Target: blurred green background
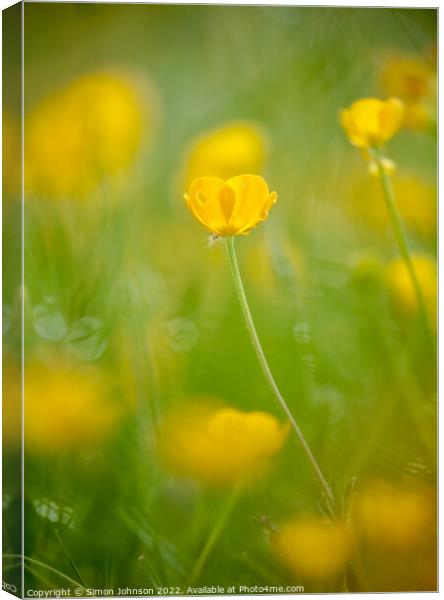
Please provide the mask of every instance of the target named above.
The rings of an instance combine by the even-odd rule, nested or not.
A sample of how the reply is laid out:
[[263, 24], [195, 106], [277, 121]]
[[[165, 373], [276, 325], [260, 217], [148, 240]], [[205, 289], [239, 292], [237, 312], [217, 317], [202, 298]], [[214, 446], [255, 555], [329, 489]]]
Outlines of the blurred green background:
[[[195, 584], [204, 585], [304, 585], [307, 592], [435, 590], [436, 365], [405, 285], [390, 279], [390, 262], [399, 258], [379, 188], [358, 151], [350, 146], [338, 122], [338, 111], [362, 96], [402, 96], [411, 118], [386, 151], [396, 163], [395, 186], [413, 252], [426, 262], [420, 277], [433, 319], [436, 296], [436, 103], [435, 94], [436, 10], [74, 4], [25, 4], [25, 555], [25, 588], [32, 589], [67, 587], [66, 575], [88, 588], [184, 586], [230, 492], [172, 473], [159, 457], [156, 446], [167, 411], [212, 398], [243, 411], [265, 411], [285, 422], [264, 380], [243, 324], [222, 242], [207, 246], [207, 234], [187, 211], [182, 197], [192, 173], [207, 176], [209, 168], [230, 174], [260, 172], [280, 197], [267, 222], [237, 242], [238, 255], [255, 322], [276, 379], [341, 503], [357, 497], [357, 520], [347, 512], [354, 558], [330, 570], [328, 559], [338, 553], [334, 540], [302, 532], [298, 547], [306, 548], [304, 563], [291, 569], [273, 548], [273, 538], [286, 521], [324, 523], [319, 488], [292, 433], [262, 478], [247, 488], [233, 508]], [[6, 372], [14, 383], [20, 342], [15, 334], [20, 316], [14, 264], [4, 267], [7, 334], [4, 344]], [[4, 196], [5, 245], [13, 257], [18, 241], [8, 236], [20, 219], [16, 175], [9, 168]], [[12, 473], [4, 488], [5, 553], [17, 553], [13, 524], [20, 493]], [[15, 98], [6, 96], [3, 120], [12, 132], [3, 144], [13, 149], [19, 114]], [[12, 462], [18, 454], [17, 434], [6, 389], [6, 448]], [[224, 128], [232, 124], [239, 137], [232, 140]], [[326, 554], [325, 569], [316, 564], [316, 556]], [[3, 563], [14, 571], [13, 557]]]

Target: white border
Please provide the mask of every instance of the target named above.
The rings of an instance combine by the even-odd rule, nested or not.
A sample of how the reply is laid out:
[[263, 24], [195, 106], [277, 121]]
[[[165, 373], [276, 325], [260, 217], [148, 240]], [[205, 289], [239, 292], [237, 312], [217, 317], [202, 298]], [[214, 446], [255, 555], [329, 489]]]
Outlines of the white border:
[[[132, 4], [171, 4], [220, 5], [299, 6], [326, 7], [398, 8], [425, 9], [434, 9], [439, 8], [439, 2], [431, 3], [420, 3], [416, 0], [392, 0], [386, 4], [369, 0], [363, 0], [358, 3], [351, 0], [344, 0], [340, 3], [327, 1], [321, 2], [310, 0], [303, 2], [296, 2], [289, 0], [259, 2], [252, 0], [231, 0], [227, 2], [216, 0], [198, 1], [190, 2], [186, 0], [176, 0], [172, 2], [165, 0], [158, 0], [154, 2], [138, 2], [122, 0], [107, 0], [107, 2], [95, 2], [99, 3]], [[422, 599], [439, 594], [435, 592], [421, 593], [401, 593], [384, 593], [385, 598], [399, 598], [400, 594], [404, 594]], [[321, 594], [301, 594], [293, 595], [272, 595], [264, 597], [280, 600], [287, 597], [292, 598], [297, 598], [317, 595]], [[440, 281], [444, 268], [444, 264], [441, 260], [441, 247], [439, 247], [438, 257], [439, 275]], [[17, 3], [10, 0], [0, 0], [0, 9], [2, 10]], [[442, 154], [439, 154], [439, 182], [444, 164]], [[439, 233], [441, 233], [444, 219], [443, 211], [439, 211]], [[442, 13], [438, 10], [438, 31], [442, 30], [443, 18]], [[442, 81], [439, 75], [439, 100], [438, 105], [441, 109], [442, 87]], [[13, 596], [0, 590], [0, 599], [10, 600]], [[23, 206], [23, 168], [22, 171], [22, 235], [24, 231]], [[365, 597], [371, 599], [378, 598], [381, 594], [371, 593], [365, 593]], [[23, 95], [22, 97], [22, 154], [23, 152], [24, 129], [23, 122]], [[444, 545], [440, 535], [439, 544], [439, 555], [442, 556]], [[24, 274], [23, 253], [24, 235], [22, 241], [22, 285]], [[439, 485], [439, 506], [440, 512], [442, 507], [441, 485]], [[251, 596], [234, 595], [230, 597], [241, 599], [251, 599]], [[439, 297], [439, 315], [444, 305], [444, 299]], [[341, 593], [337, 594], [344, 598], [356, 596], [356, 594]], [[439, 68], [441, 64], [442, 52], [439, 44], [438, 63]], [[439, 432], [443, 422], [443, 414], [440, 410], [439, 421]], [[441, 139], [443, 125], [439, 119], [439, 141]], [[444, 451], [441, 444], [439, 450], [439, 461], [441, 464], [442, 455]], [[191, 596], [176, 596], [177, 600], [188, 600]], [[24, 83], [24, 68], [22, 60], [22, 92]], [[439, 368], [444, 362], [444, 358], [439, 355]], [[0, 273], [1, 271], [1, 263], [2, 249], [0, 244]], [[441, 377], [439, 383], [439, 397], [441, 397]], [[24, 40], [22, 35], [22, 57], [23, 59]], [[23, 325], [24, 308], [22, 302], [22, 327]], [[439, 564], [439, 581], [441, 578], [441, 564]], [[0, 60], [0, 81], [2, 73], [2, 64]], [[199, 598], [214, 598], [214, 596], [199, 596]], [[0, 54], [1, 50], [1, 27], [0, 29]], [[88, 0], [77, 0], [77, 2], [88, 2]], [[438, 337], [441, 343], [441, 330]], [[0, 146], [0, 166], [1, 162], [1, 144]], [[60, 2], [60, 0], [49, 0], [53, 2]], [[22, 487], [23, 485], [23, 467], [22, 469]], [[22, 512], [24, 498], [22, 494]], [[40, 0], [27, 0], [31, 2]], [[133, 600], [132, 596], [127, 599]], [[22, 536], [22, 546], [24, 541]], [[22, 337], [24, 332], [22, 328]]]

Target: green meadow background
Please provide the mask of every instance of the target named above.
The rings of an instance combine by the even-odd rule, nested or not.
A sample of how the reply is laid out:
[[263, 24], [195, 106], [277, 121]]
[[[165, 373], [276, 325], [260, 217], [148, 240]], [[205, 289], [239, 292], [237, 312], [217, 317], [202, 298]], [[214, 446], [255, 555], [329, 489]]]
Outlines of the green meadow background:
[[[170, 472], [155, 453], [159, 427], [170, 408], [212, 397], [243, 411], [266, 411], [285, 421], [260, 371], [237, 302], [222, 241], [207, 245], [208, 234], [186, 210], [184, 170], [190, 146], [196, 137], [232, 121], [247, 121], [264, 133], [267, 142], [261, 174], [280, 197], [267, 221], [235, 244], [257, 329], [276, 379], [340, 502], [382, 481], [396, 491], [374, 523], [376, 528], [398, 514], [401, 533], [413, 521], [424, 489], [433, 499], [436, 480], [436, 360], [417, 319], [397, 313], [386, 282], [386, 264], [399, 256], [379, 192], [359, 152], [349, 144], [338, 122], [338, 111], [362, 96], [387, 96], [377, 76], [387, 52], [429, 57], [436, 45], [436, 14], [433, 10], [29, 3], [25, 5], [25, 116], [77, 77], [103, 71], [131, 74], [142, 84], [148, 117], [138, 150], [115, 182], [104, 173], [92, 192], [54, 196], [37, 186], [25, 196], [25, 379], [32, 388], [26, 418], [30, 442], [25, 445], [24, 496], [25, 518], [25, 590], [69, 587], [68, 578], [96, 589], [183, 587], [226, 501], [227, 489], [214, 489]], [[267, 474], [242, 494], [205, 563], [196, 585], [303, 585], [310, 592], [430, 590], [436, 589], [434, 525], [393, 546], [390, 540], [367, 538], [358, 544], [364, 576], [358, 581], [350, 565], [334, 576], [316, 577], [289, 570], [271, 549], [272, 531], [289, 518], [322, 518], [321, 492], [292, 433], [270, 464]], [[427, 226], [422, 228], [422, 187], [412, 201], [416, 211], [407, 226], [411, 249], [434, 260], [436, 252], [436, 132], [430, 128], [404, 129], [388, 144], [388, 154], [405, 173], [432, 189]], [[21, 507], [16, 467], [19, 454], [16, 429], [4, 442], [8, 469], [4, 476], [4, 570], [17, 583], [18, 532], [14, 526]], [[6, 332], [3, 353], [12, 382], [19, 352], [19, 293], [13, 259], [4, 265]], [[4, 193], [4, 244], [11, 257], [19, 251], [15, 232], [21, 212], [16, 190]], [[85, 390], [74, 376], [52, 375], [66, 360], [76, 373], [91, 373], [101, 383]], [[5, 108], [12, 121], [18, 117], [16, 98], [6, 93]], [[396, 506], [410, 490], [421, 491], [410, 508]], [[60, 175], [56, 147], [43, 159]], [[367, 214], [374, 209], [384, 216], [377, 227]], [[48, 119], [36, 139], [44, 139], [52, 125]], [[307, 539], [307, 554], [315, 553]]]

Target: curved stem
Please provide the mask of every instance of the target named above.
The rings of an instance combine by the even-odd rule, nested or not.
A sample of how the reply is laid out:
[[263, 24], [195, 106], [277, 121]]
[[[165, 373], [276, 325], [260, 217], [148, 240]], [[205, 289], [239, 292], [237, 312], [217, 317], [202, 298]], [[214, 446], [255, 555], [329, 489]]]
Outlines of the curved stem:
[[193, 585], [198, 578], [206, 561], [218, 538], [239, 497], [240, 488], [237, 484], [232, 490], [226, 499], [226, 501], [223, 505], [222, 510], [217, 519], [193, 568], [188, 582], [188, 586]]
[[306, 440], [277, 385], [268, 363], [256, 330], [243, 285], [234, 246], [234, 237], [226, 237], [226, 246], [231, 269], [238, 297], [249, 335], [264, 375], [274, 395], [287, 417], [294, 431], [303, 450], [307, 457], [333, 512], [334, 512], [335, 502], [334, 495], [323, 474]]
[[3, 557], [5, 559], [19, 558], [37, 566], [42, 567], [64, 579], [69, 582], [75, 585], [79, 588], [86, 592], [88, 590], [82, 585], [76, 581], [57, 569], [40, 561], [27, 556], [23, 556], [19, 554], [4, 554]]
[[373, 155], [376, 163], [385, 201], [395, 236], [400, 253], [408, 272], [417, 300], [420, 314], [424, 324], [425, 330], [430, 341], [434, 345], [426, 306], [422, 290], [417, 277], [411, 257], [401, 217], [397, 206], [394, 192], [391, 180], [387, 173], [383, 163], [383, 157], [380, 149], [373, 149]]

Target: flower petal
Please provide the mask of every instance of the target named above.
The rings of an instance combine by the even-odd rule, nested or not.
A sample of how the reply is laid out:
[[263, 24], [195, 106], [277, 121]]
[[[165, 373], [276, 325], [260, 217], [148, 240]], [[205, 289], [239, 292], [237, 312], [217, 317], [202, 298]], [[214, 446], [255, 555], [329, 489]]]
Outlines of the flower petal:
[[227, 186], [220, 191], [219, 196], [219, 201], [222, 212], [225, 218], [226, 224], [228, 225], [234, 209], [236, 199], [233, 190]]
[[356, 101], [352, 104], [351, 111], [358, 135], [368, 142], [370, 142], [378, 138], [379, 130], [379, 114], [383, 104], [381, 100], [374, 98], [367, 98]]
[[193, 181], [185, 198], [188, 207], [197, 220], [210, 231], [218, 235], [226, 235], [227, 220], [225, 212], [229, 210], [230, 202], [230, 197], [232, 197], [231, 201], [234, 207], [234, 199], [232, 190], [228, 188], [223, 180], [216, 177], [200, 177]]
[[379, 121], [380, 137], [382, 141], [390, 139], [401, 127], [404, 114], [404, 107], [401, 101], [395, 98], [392, 98], [385, 102], [384, 102], [379, 112]]
[[343, 109], [340, 114], [340, 121], [350, 141], [354, 146], [361, 147], [367, 146], [366, 139], [359, 135], [359, 132], [354, 121], [352, 111], [349, 109]]
[[230, 225], [236, 234], [246, 233], [267, 217], [269, 208], [275, 200], [276, 194], [271, 199], [267, 184], [262, 177], [255, 175], [242, 175], [230, 179], [225, 183], [235, 192], [236, 202], [230, 221]]

